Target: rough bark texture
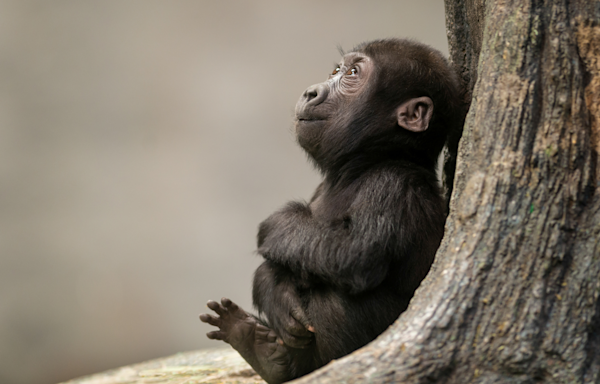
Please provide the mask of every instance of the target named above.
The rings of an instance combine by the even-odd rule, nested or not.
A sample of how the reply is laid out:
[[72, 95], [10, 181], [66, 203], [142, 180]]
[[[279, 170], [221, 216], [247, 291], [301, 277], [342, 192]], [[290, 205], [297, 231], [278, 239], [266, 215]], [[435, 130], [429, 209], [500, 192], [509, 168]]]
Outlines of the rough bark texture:
[[485, 15], [485, 0], [445, 0], [446, 20], [448, 41], [450, 49], [450, 58], [452, 62], [457, 68], [467, 91], [465, 97], [467, 103], [470, 103], [472, 93], [477, 77], [478, 62], [482, 44]]
[[457, 169], [446, 233], [432, 270], [415, 295], [408, 310], [382, 336], [364, 348], [304, 378], [299, 383], [405, 382], [478, 383], [523, 382], [600, 383], [600, 168], [598, 164], [600, 134], [600, 2], [592, 0], [564, 1], [510, 1], [446, 0], [452, 61], [460, 68], [465, 83], [473, 85], [473, 99], [460, 145]]
[[[460, 75], [464, 89], [463, 100], [466, 111], [471, 103], [473, 87], [477, 79], [477, 67], [483, 36], [485, 1], [465, 0], [467, 1], [446, 0], [445, 5], [448, 42], [450, 50], [450, 59]], [[442, 179], [445, 193], [448, 199], [451, 195], [454, 181], [456, 162], [456, 155], [462, 131], [450, 133], [443, 157], [443, 170]]]

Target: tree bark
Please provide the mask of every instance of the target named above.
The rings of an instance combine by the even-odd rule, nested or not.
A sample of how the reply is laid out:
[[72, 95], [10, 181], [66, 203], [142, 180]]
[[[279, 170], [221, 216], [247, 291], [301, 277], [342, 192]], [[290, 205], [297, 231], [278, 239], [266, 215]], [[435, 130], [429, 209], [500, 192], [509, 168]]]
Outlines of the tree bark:
[[595, 0], [503, 0], [446, 0], [448, 34], [452, 61], [460, 71], [467, 88], [466, 97], [472, 101], [460, 145], [452, 197], [445, 235], [430, 273], [416, 293], [407, 311], [382, 335], [367, 346], [297, 381], [301, 383], [412, 383], [431, 382], [454, 383], [527, 383], [538, 382], [599, 383], [600, 379], [600, 170], [598, 159], [600, 141], [600, 2]]

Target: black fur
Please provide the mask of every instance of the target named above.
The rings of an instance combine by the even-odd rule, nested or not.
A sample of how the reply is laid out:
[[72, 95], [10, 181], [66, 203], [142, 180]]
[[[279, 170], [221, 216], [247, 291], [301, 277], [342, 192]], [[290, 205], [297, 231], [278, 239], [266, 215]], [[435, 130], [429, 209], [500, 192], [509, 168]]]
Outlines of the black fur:
[[[269, 382], [280, 382], [303, 375], [368, 343], [386, 329], [406, 308], [415, 290], [427, 273], [443, 234], [446, 211], [436, 172], [437, 159], [449, 132], [460, 128], [464, 114], [461, 108], [457, 76], [440, 53], [424, 45], [409, 40], [390, 39], [361, 44], [345, 56], [359, 55], [359, 76], [352, 77], [351, 62], [341, 64], [345, 76], [333, 75], [327, 82], [308, 88], [297, 105], [297, 130], [299, 142], [323, 174], [323, 181], [309, 202], [291, 202], [260, 224], [258, 235], [258, 252], [266, 260], [255, 272], [253, 298], [263, 322], [283, 343], [288, 355], [277, 363], [284, 368], [279, 375], [262, 374]], [[433, 100], [433, 115], [425, 132], [413, 132], [399, 127], [394, 110], [405, 101], [425, 96]]]

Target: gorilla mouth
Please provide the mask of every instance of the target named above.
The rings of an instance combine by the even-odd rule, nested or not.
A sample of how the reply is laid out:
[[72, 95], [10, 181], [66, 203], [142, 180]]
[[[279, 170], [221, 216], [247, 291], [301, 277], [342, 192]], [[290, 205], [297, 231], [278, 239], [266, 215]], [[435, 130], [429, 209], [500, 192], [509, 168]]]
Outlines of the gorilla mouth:
[[312, 122], [323, 121], [326, 119], [318, 118], [297, 118], [298, 122]]

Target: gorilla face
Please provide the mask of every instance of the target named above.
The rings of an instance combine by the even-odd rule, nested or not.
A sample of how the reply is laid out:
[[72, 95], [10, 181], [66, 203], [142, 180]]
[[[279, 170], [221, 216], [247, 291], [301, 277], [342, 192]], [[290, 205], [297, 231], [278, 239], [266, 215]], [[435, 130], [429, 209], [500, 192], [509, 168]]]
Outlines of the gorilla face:
[[322, 151], [328, 150], [327, 142], [332, 139], [346, 135], [344, 128], [351, 126], [353, 121], [359, 116], [364, 115], [363, 111], [366, 105], [363, 101], [369, 92], [370, 84], [375, 83], [371, 79], [376, 76], [373, 60], [362, 52], [352, 52], [345, 55], [326, 81], [307, 88], [296, 104], [296, 120], [295, 125], [298, 142], [306, 151], [318, 161]]

